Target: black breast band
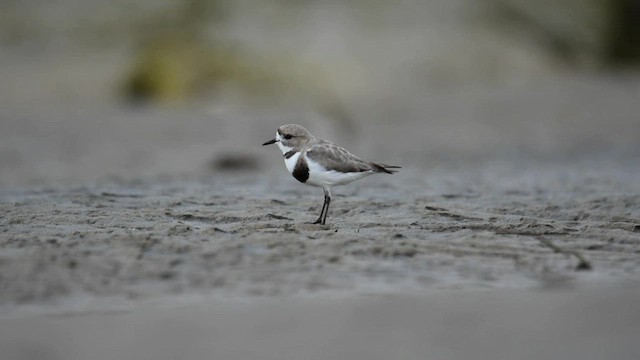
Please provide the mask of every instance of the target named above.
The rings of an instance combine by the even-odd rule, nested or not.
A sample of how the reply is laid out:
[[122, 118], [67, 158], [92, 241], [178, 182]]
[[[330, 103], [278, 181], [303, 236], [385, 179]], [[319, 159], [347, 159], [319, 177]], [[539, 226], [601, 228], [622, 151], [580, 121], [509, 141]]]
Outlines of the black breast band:
[[283, 155], [285, 159], [289, 159], [290, 158], [298, 152], [294, 150], [291, 150], [287, 152]]
[[309, 169], [306, 161], [304, 156], [300, 156], [296, 164], [292, 174], [297, 180], [303, 183], [304, 183], [308, 180], [309, 176]]

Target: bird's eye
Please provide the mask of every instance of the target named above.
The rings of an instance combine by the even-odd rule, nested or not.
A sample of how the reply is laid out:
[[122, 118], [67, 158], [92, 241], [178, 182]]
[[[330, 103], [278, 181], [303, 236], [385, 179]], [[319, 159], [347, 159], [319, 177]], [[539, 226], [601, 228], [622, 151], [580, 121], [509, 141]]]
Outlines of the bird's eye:
[[284, 139], [291, 139], [292, 137], [292, 135], [290, 134], [286, 134], [285, 136], [284, 134]]

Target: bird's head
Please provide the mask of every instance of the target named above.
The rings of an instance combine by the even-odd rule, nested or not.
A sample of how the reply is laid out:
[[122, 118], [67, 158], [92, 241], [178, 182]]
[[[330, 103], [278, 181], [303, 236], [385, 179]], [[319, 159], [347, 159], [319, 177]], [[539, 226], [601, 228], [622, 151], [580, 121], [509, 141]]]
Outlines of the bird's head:
[[277, 130], [275, 138], [266, 142], [262, 146], [276, 143], [281, 150], [285, 153], [293, 149], [298, 149], [304, 146], [311, 138], [311, 134], [302, 126], [294, 124], [281, 125]]

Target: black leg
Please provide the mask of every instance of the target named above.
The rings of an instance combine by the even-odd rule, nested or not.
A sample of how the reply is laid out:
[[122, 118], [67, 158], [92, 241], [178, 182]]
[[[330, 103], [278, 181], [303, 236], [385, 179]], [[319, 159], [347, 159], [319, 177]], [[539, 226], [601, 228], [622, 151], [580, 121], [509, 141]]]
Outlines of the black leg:
[[324, 217], [321, 223], [323, 225], [327, 224], [326, 223], [326, 219], [328, 214], [329, 207], [331, 200], [331, 199], [330, 195], [326, 194], [325, 196], [325, 200], [326, 206], [324, 213]]
[[324, 189], [323, 187], [324, 195], [324, 200], [321, 212], [318, 219], [312, 224], [320, 224], [325, 225], [329, 207], [331, 199], [330, 190], [328, 189]]
[[327, 205], [327, 199], [325, 196], [321, 212], [318, 219], [312, 224], [321, 224], [322, 222], [324, 212], [325, 214], [325, 209]]

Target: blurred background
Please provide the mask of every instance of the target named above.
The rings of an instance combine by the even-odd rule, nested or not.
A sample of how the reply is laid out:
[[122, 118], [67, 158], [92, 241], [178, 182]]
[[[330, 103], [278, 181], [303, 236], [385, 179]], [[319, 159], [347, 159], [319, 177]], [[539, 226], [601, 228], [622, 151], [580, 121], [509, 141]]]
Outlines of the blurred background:
[[3, 0], [0, 6], [0, 187], [214, 173], [221, 170], [258, 169], [262, 163], [282, 169], [279, 157], [257, 145], [270, 138], [278, 125], [296, 122], [327, 138], [340, 142], [364, 157], [421, 169], [447, 164], [479, 164], [501, 158], [516, 163], [528, 159], [580, 161], [593, 158], [628, 159], [640, 154], [638, 107], [640, 96], [640, 2], [636, 0], [400, 0], [395, 2], [354, 0], [173, 0], [169, 1]]

